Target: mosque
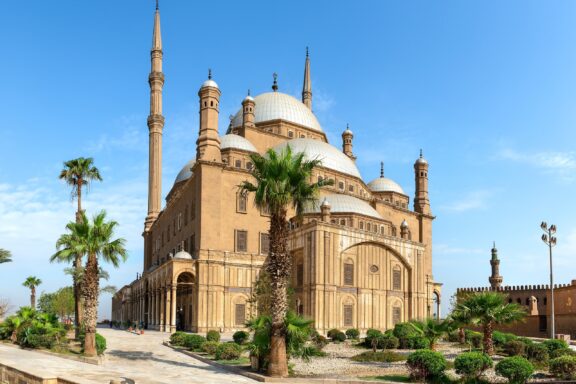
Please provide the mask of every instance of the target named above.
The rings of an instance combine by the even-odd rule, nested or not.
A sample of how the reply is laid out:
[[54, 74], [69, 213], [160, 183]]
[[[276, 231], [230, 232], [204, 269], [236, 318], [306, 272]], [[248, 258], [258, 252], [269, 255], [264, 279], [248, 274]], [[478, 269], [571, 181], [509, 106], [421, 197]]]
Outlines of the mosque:
[[212, 329], [227, 331], [243, 329], [245, 322], [257, 312], [250, 300], [255, 283], [267, 256], [269, 244], [269, 214], [253, 205], [253, 196], [240, 194], [237, 185], [251, 178], [251, 154], [262, 154], [269, 149], [280, 150], [289, 145], [294, 152], [303, 152], [308, 159], [320, 158], [323, 164], [314, 171], [312, 180], [331, 179], [334, 185], [322, 189], [318, 205], [307, 208], [301, 220], [290, 220], [289, 248], [293, 259], [291, 285], [294, 291], [294, 310], [314, 321], [315, 328], [322, 333], [332, 328], [388, 329], [398, 322], [431, 316], [434, 312], [439, 316], [441, 284], [434, 281], [432, 274], [432, 216], [428, 194], [428, 163], [420, 153], [414, 164], [415, 194], [411, 210], [410, 198], [399, 184], [381, 174], [369, 183], [364, 181], [355, 163], [356, 157], [353, 151], [354, 132], [347, 128], [342, 133], [341, 149], [328, 143], [327, 137], [314, 113], [310, 56], [306, 53], [303, 87], [301, 100], [279, 91], [275, 77], [272, 91], [243, 98], [224, 135], [219, 134], [218, 127], [221, 90], [210, 74], [198, 91], [200, 119], [195, 153], [178, 174], [162, 208], [161, 191], [163, 117], [162, 113], [163, 59], [159, 9], [156, 9], [154, 20], [150, 83], [148, 212], [144, 225], [144, 257], [142, 274], [115, 294], [112, 301], [112, 320], [142, 322], [147, 328], [168, 332], [179, 330], [202, 332]]

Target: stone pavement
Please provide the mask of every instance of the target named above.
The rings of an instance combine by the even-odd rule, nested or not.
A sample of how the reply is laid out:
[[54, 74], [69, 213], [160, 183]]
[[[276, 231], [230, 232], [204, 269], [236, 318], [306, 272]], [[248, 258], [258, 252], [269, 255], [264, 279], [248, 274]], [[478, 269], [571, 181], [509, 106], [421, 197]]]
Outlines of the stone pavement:
[[60, 358], [32, 351], [28, 351], [0, 344], [0, 362], [23, 371], [29, 371], [52, 375], [74, 380], [80, 383], [90, 384], [101, 383], [109, 384], [111, 379], [121, 379], [128, 384], [157, 384], [198, 383], [208, 384], [225, 383], [255, 383], [256, 381], [240, 375], [236, 375], [204, 363], [162, 345], [162, 341], [168, 340], [169, 334], [152, 331], [148, 331], [143, 335], [137, 335], [124, 331], [101, 328], [97, 331], [107, 338], [107, 349], [105, 362], [99, 366]]

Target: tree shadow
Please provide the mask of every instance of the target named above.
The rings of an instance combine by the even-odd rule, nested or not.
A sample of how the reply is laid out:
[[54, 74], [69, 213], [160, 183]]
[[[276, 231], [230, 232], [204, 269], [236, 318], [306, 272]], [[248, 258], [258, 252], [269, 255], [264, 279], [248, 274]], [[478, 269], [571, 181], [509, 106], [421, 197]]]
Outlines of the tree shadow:
[[[155, 356], [153, 352], [131, 351], [113, 350], [109, 350], [105, 352], [108, 355], [117, 357], [123, 359], [134, 361], [151, 361], [158, 362], [179, 367], [200, 369], [217, 373], [221, 373], [226, 372], [225, 370], [203, 363], [203, 365], [197, 365], [184, 362], [180, 362], [167, 359], [160, 358]], [[127, 382], [127, 384], [133, 384], [128, 382]]]

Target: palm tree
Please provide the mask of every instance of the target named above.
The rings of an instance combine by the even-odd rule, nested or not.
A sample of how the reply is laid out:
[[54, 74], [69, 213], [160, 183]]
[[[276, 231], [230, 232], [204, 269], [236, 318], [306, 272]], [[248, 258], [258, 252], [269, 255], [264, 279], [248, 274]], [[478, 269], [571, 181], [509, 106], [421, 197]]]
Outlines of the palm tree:
[[[88, 356], [96, 356], [95, 340], [98, 304], [100, 272], [99, 263], [99, 258], [110, 263], [115, 267], [119, 266], [120, 261], [125, 261], [127, 257], [124, 238], [113, 239], [115, 229], [119, 224], [115, 221], [106, 221], [106, 211], [102, 211], [89, 221], [83, 212], [80, 222], [70, 222], [66, 227], [69, 233], [62, 235], [58, 242], [60, 248], [57, 254], [64, 258], [70, 255], [87, 255], [87, 260], [84, 269], [82, 285], [82, 294], [85, 301], [85, 323], [85, 334], [84, 353]], [[69, 241], [70, 237], [74, 241]]]
[[[63, 180], [72, 187], [71, 195], [72, 199], [77, 198], [77, 203], [76, 222], [79, 223], [82, 218], [82, 187], [89, 187], [92, 180], [103, 181], [99, 171], [93, 164], [93, 158], [88, 158], [81, 157], [64, 162], [64, 167], [59, 176], [59, 178]], [[78, 276], [79, 271], [82, 265], [82, 255], [70, 255], [70, 260], [65, 260], [73, 263], [74, 268], [78, 271], [73, 277], [73, 282], [75, 305], [75, 319], [76, 327], [75, 336], [77, 340], [83, 322], [82, 315], [81, 281]]]
[[292, 149], [288, 145], [280, 154], [271, 149], [263, 156], [256, 154], [250, 156], [254, 165], [251, 172], [256, 182], [245, 181], [239, 186], [240, 192], [245, 193], [254, 192], [254, 201], [256, 206], [261, 209], [266, 209], [270, 212], [269, 253], [266, 265], [266, 270], [270, 278], [271, 325], [269, 375], [275, 377], [286, 377], [288, 373], [286, 354], [286, 331], [285, 320], [288, 308], [287, 289], [288, 278], [291, 270], [291, 258], [287, 249], [287, 239], [288, 233], [287, 216], [289, 207], [294, 209], [299, 218], [308, 204], [316, 204], [320, 187], [331, 183], [327, 181], [311, 183], [312, 170], [321, 164], [320, 160], [305, 160], [303, 153], [292, 154]]
[[469, 312], [467, 308], [461, 306], [457, 307], [452, 311], [447, 320], [451, 323], [452, 329], [458, 329], [458, 338], [460, 344], [464, 344], [466, 341], [464, 326], [471, 324], [472, 320]]
[[496, 292], [485, 291], [473, 294], [465, 298], [463, 302], [457, 304], [455, 310], [468, 313], [472, 324], [482, 326], [483, 330], [483, 338], [484, 352], [491, 356], [494, 352], [493, 339], [493, 332], [496, 325], [502, 325], [514, 323], [523, 320], [527, 313], [524, 308], [517, 304], [513, 303], [507, 303], [503, 294]]
[[423, 321], [413, 321], [410, 323], [418, 333], [429, 341], [431, 350], [435, 351], [437, 341], [449, 331], [450, 324], [447, 320], [441, 321], [433, 318], [429, 318]]
[[30, 289], [31, 293], [30, 299], [31, 301], [31, 308], [34, 309], [36, 308], [36, 287], [42, 283], [41, 279], [38, 278], [33, 276], [30, 276], [24, 281], [23, 286], [24, 286]]
[[12, 260], [11, 257], [11, 252], [7, 250], [0, 248], [0, 264], [13, 261]]

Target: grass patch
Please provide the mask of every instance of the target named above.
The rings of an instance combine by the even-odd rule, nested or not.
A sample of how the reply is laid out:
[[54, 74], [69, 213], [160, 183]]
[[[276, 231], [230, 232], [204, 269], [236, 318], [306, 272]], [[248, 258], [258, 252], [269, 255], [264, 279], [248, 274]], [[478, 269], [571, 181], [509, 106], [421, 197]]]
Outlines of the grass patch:
[[367, 351], [355, 356], [351, 358], [353, 361], [362, 362], [397, 362], [406, 360], [406, 356], [395, 352], [387, 351], [382, 352], [382, 351], [375, 352], [371, 351]]
[[246, 357], [240, 357], [240, 358], [232, 360], [214, 360], [214, 362], [224, 365], [238, 366], [241, 365], [249, 365], [250, 363], [250, 359]]
[[361, 377], [359, 378], [363, 380], [378, 381], [395, 382], [402, 383], [410, 383], [411, 381], [409, 376], [407, 375], [402, 375], [398, 374], [396, 375], [371, 376]]

